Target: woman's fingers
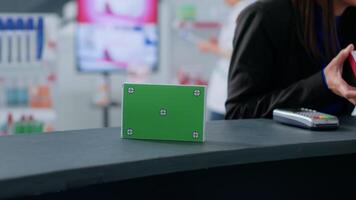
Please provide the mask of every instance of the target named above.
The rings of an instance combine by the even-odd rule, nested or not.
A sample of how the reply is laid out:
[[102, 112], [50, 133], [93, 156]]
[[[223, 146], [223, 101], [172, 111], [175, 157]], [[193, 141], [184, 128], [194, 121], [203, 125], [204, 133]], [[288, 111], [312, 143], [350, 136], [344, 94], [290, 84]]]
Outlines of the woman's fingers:
[[335, 65], [342, 68], [345, 61], [346, 60], [347, 60], [349, 56], [353, 51], [354, 49], [354, 47], [351, 43], [349, 46], [341, 51], [333, 61]]
[[346, 99], [354, 105], [356, 105], [356, 98], [348, 98], [350, 99]]
[[349, 85], [344, 81], [341, 81], [340, 86], [341, 92], [341, 96], [345, 98], [349, 101], [355, 105], [356, 103], [356, 88]]
[[356, 105], [356, 98], [354, 99], [348, 100], [354, 105]]
[[342, 75], [344, 63], [348, 58], [354, 49], [354, 45], [349, 45], [349, 46], [341, 51], [324, 70], [324, 72], [327, 84], [330, 90], [331, 90], [336, 94], [346, 99], [355, 105], [356, 105], [356, 88], [351, 86], [343, 80]]

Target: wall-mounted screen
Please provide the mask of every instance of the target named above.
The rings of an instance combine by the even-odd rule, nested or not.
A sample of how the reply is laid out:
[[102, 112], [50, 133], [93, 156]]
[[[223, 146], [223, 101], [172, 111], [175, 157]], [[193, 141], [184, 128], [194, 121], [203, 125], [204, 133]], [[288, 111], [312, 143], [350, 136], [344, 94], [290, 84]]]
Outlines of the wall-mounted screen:
[[77, 0], [78, 4], [77, 30], [76, 49], [77, 65], [80, 71], [89, 72], [107, 72], [120, 70], [124, 70], [130, 67], [142, 67], [154, 69], [158, 66], [158, 39], [158, 0]]

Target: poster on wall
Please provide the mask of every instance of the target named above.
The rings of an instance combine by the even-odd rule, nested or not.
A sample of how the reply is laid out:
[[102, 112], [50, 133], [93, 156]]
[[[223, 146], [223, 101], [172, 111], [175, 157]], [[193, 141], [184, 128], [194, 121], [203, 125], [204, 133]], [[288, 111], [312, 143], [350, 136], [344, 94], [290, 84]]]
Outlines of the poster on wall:
[[157, 68], [158, 64], [158, 0], [77, 0], [78, 4], [76, 51], [78, 70], [86, 72], [98, 72], [125, 71], [129, 68], [148, 68], [152, 70]]

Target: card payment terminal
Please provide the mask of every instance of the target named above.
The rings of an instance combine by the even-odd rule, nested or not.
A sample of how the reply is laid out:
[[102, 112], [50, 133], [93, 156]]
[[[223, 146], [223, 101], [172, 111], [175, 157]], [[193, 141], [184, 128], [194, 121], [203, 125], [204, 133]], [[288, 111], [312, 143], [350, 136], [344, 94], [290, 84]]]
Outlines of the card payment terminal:
[[337, 117], [330, 115], [318, 112], [314, 110], [303, 108], [299, 109], [278, 109], [274, 110], [273, 115], [273, 119], [277, 122], [284, 124], [298, 127], [313, 130], [330, 130], [337, 129], [339, 126], [339, 121]]

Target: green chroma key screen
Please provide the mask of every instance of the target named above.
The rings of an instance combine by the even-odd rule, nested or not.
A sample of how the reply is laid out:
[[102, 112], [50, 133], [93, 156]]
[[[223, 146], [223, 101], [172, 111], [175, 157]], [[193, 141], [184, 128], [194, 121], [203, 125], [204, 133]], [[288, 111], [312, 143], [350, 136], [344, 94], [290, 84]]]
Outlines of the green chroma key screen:
[[193, 142], [204, 142], [205, 138], [204, 132], [205, 120], [205, 102], [206, 88], [203, 86], [188, 86], [166, 85], [124, 84], [123, 89], [122, 128], [122, 138], [129, 139], [160, 140], [186, 141]]

